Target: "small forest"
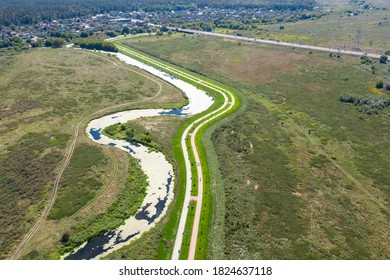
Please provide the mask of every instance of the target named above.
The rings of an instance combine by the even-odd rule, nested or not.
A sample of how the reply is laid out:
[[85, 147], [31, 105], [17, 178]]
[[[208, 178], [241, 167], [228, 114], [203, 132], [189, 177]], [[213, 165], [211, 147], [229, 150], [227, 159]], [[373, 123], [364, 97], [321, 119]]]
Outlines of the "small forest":
[[207, 7], [216, 8], [232, 9], [243, 8], [252, 8], [282, 10], [312, 10], [317, 3], [313, 0], [82, 0], [65, 0], [61, 1], [53, 0], [0, 0], [0, 25], [10, 26], [24, 24], [32, 24], [44, 21], [50, 21], [56, 19], [62, 19], [78, 17], [93, 14], [104, 13], [110, 11], [117, 11], [128, 12], [136, 10], [152, 11], [194, 9]]

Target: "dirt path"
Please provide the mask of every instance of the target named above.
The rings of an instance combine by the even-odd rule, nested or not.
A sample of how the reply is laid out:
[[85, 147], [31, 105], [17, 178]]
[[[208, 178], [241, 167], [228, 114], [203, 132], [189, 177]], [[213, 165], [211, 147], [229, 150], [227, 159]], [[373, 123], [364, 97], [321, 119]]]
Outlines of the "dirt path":
[[[117, 64], [116, 62], [101, 55], [90, 53], [90, 54], [104, 59], [112, 63], [116, 66], [125, 69], [152, 81], [156, 83], [159, 88], [157, 92], [154, 96], [140, 100], [122, 104], [114, 105], [100, 110], [86, 116], [76, 123], [68, 152], [64, 161], [61, 166], [59, 171], [57, 174], [51, 196], [46, 206], [41, 215], [34, 225], [17, 246], [10, 258], [12, 260], [18, 258], [20, 253], [26, 245], [34, 236], [43, 222], [47, 217], [54, 204], [57, 197], [60, 181], [73, 155], [80, 132], [81, 126], [88, 120], [95, 116], [104, 114], [117, 109], [131, 105], [151, 100], [157, 97], [161, 94], [163, 88], [161, 82], [136, 70]], [[101, 195], [102, 195], [107, 188], [112, 184], [113, 178], [110, 183], [89, 203], [66, 220], [68, 220], [87, 208]], [[114, 176], [116, 175], [118, 168], [116, 158], [113, 164], [117, 167], [114, 171]], [[71, 50], [74, 51], [81, 51], [79, 50]]]
[[[196, 139], [201, 136], [199, 133], [200, 129], [206, 125], [213, 120], [230, 111], [234, 106], [236, 102], [234, 95], [230, 92], [226, 90], [211, 84], [207, 82], [197, 82], [201, 85], [205, 86], [218, 92], [225, 98], [224, 104], [217, 110], [209, 114], [211, 115], [220, 110], [218, 114], [208, 117], [196, 127], [194, 131], [191, 135], [191, 148], [193, 152], [195, 161], [196, 162], [198, 178], [197, 177], [198, 185], [198, 193], [194, 221], [191, 238], [189, 251], [188, 260], [193, 260], [195, 259], [197, 240], [198, 235], [201, 216], [202, 205], [203, 197], [203, 189], [204, 183], [202, 166], [201, 159], [198, 152], [196, 145]], [[230, 97], [231, 102], [228, 101]]]

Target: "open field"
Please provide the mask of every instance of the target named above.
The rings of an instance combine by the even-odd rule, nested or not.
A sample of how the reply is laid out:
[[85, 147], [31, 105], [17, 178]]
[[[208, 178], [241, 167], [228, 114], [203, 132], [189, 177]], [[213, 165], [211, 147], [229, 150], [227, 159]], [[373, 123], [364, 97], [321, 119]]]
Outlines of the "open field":
[[[346, 8], [345, 7], [351, 6], [350, 1], [348, 0], [317, 0], [317, 2], [325, 6], [330, 7], [337, 8], [342, 7]], [[376, 6], [374, 7], [384, 8], [388, 8], [390, 7], [390, 3], [386, 0], [369, 0], [364, 2], [366, 2], [366, 4], [372, 4]]]
[[[364, 52], [381, 54], [390, 49], [390, 9], [374, 11], [367, 10], [354, 16], [348, 15], [346, 7], [343, 11], [334, 11], [323, 17], [316, 19], [276, 24], [258, 25], [256, 30], [248, 31], [240, 31], [224, 29], [216, 29], [214, 32], [230, 34], [241, 34], [242, 36], [253, 37], [260, 39], [278, 40], [282, 42], [299, 43], [305, 45], [309, 45], [333, 48], [337, 48], [351, 50], [358, 47]], [[360, 33], [359, 43], [357, 43], [356, 36], [358, 29]]]
[[[374, 95], [375, 81], [385, 78], [387, 67], [377, 63], [368, 66], [361, 64], [359, 58], [342, 57], [337, 58], [315, 52], [281, 49], [186, 35], [178, 34], [171, 37], [128, 39], [127, 44], [163, 59], [224, 83], [234, 88], [246, 96], [245, 111], [235, 119], [221, 126], [212, 136], [217, 158], [220, 164], [222, 185], [216, 179], [212, 186], [220, 190], [215, 192], [214, 201], [226, 200], [225, 205], [211, 215], [217, 217], [224, 216], [223, 229], [211, 231], [209, 238], [209, 248], [215, 248], [214, 239], [224, 248], [222, 256], [229, 259], [385, 259], [390, 258], [389, 185], [390, 180], [386, 167], [390, 165], [389, 142], [389, 109], [382, 111], [377, 115], [362, 114], [354, 106], [341, 103], [338, 99], [341, 93], [353, 93], [359, 95]], [[210, 249], [208, 258], [221, 258], [220, 252]]]
[[311, 22], [299, 21], [295, 23], [287, 23], [282, 25], [286, 28], [282, 30], [279, 29], [280, 25], [271, 25], [263, 27], [264, 31], [260, 31], [257, 37], [267, 37], [279, 40], [319, 46], [344, 49], [344, 45], [348, 49], [352, 49], [357, 46], [356, 39], [356, 33], [360, 28], [361, 32], [359, 48], [363, 51], [369, 53], [376, 53], [381, 54], [390, 49], [390, 10], [384, 11], [368, 11], [356, 16], [349, 16], [345, 13], [341, 14], [333, 13], [320, 19], [309, 21]]
[[[1, 90], [0, 103], [1, 143], [0, 148], [1, 166], [0, 170], [1, 206], [1, 258], [7, 258], [18, 241], [39, 216], [51, 194], [54, 179], [65, 154], [76, 123], [89, 114], [104, 108], [152, 97], [158, 92], [162, 83], [162, 91], [158, 98], [149, 100], [141, 104], [127, 105], [126, 108], [164, 106], [173, 108], [186, 104], [181, 92], [164, 82], [158, 80], [140, 70], [124, 65], [106, 55], [66, 49], [57, 50], [49, 49], [39, 49], [16, 56], [6, 63], [1, 63], [0, 70]], [[92, 145], [81, 131], [76, 147], [74, 156], [60, 183], [58, 199], [49, 215], [50, 220], [44, 222], [36, 240], [32, 240], [31, 245], [22, 254], [33, 252], [36, 258], [57, 258], [57, 255], [47, 248], [59, 242], [63, 233], [72, 228], [75, 224], [79, 225], [91, 218], [91, 213], [83, 208], [88, 205], [95, 215], [106, 211], [126, 183], [129, 161], [127, 157], [108, 148]], [[88, 204], [96, 201], [95, 207]], [[46, 246], [45, 253], [39, 251]], [[100, 196], [97, 204], [96, 195]], [[106, 195], [109, 188], [110, 194]]]

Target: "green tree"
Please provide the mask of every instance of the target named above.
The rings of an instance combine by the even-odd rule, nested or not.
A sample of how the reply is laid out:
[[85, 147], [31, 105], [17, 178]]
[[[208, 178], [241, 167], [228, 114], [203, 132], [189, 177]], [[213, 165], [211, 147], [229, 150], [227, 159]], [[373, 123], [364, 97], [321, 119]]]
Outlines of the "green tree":
[[84, 31], [83, 30], [80, 34], [80, 37], [85, 38], [87, 38], [89, 36], [88, 32]]
[[382, 64], [386, 64], [386, 63], [388, 59], [389, 58], [385, 55], [382, 55], [380, 58], [379, 62]]
[[107, 36], [111, 37], [115, 37], [116, 35], [117, 34], [113, 31], [107, 31], [105, 32]]
[[52, 47], [55, 48], [59, 48], [63, 47], [64, 43], [65, 43], [64, 39], [60, 38], [54, 38], [52, 42], [53, 42], [53, 43]]
[[36, 41], [32, 41], [30, 44], [32, 48], [36, 48], [39, 47], [39, 43]]
[[121, 34], [123, 35], [128, 34], [130, 34], [130, 30], [126, 25], [122, 30]]
[[53, 45], [53, 41], [51, 39], [47, 39], [45, 42], [44, 46], [47, 47], [52, 47]]

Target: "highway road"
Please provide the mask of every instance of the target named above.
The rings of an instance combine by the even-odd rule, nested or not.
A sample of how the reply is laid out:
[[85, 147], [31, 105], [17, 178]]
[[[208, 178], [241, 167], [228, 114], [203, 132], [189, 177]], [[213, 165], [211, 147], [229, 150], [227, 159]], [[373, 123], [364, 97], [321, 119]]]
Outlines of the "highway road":
[[267, 44], [280, 46], [294, 48], [305, 49], [315, 51], [319, 51], [324, 52], [333, 53], [337, 54], [338, 53], [346, 55], [356, 56], [360, 57], [364, 55], [371, 58], [379, 59], [381, 55], [379, 54], [372, 54], [359, 51], [346, 50], [342, 49], [337, 49], [321, 47], [291, 43], [268, 40], [259, 39], [247, 37], [238, 36], [209, 32], [202, 31], [190, 29], [185, 29], [173, 27], [169, 27], [169, 29], [191, 34], [198, 34], [220, 38], [224, 38], [225, 39], [241, 41], [257, 43]]

